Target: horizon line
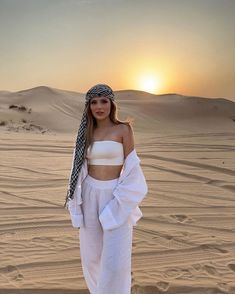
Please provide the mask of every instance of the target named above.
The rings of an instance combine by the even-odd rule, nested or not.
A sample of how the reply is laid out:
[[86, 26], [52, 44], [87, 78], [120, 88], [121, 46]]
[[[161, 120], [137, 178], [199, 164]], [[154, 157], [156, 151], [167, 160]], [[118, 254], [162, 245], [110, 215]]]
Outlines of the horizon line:
[[[213, 96], [201, 96], [191, 95], [176, 93], [170, 93], [172, 92], [166, 93], [153, 93], [142, 90], [136, 89], [122, 89], [120, 90], [114, 90], [112, 91], [116, 92], [133, 91], [145, 93], [150, 95], [159, 96], [175, 95], [189, 97], [207, 98], [210, 99], [226, 99], [232, 101], [231, 99], [234, 99], [235, 101], [235, 97], [233, 98]], [[0, 90], [0, 92], [5, 92], [14, 93], [27, 91], [32, 90], [38, 88], [47, 88], [51, 90], [59, 90], [63, 91], [72, 92], [84, 95], [87, 93], [85, 92], [79, 92], [74, 90], [70, 90], [52, 87], [50, 86], [40, 85], [42, 86], [35, 86], [31, 88], [27, 88], [22, 90], [15, 91], [5, 90]]]

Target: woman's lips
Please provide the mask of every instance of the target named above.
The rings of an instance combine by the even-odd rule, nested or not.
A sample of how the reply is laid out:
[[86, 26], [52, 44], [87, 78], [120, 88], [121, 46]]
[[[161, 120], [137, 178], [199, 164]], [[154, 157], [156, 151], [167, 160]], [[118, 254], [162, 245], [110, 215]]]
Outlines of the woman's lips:
[[102, 115], [104, 113], [102, 112], [96, 112], [97, 115]]

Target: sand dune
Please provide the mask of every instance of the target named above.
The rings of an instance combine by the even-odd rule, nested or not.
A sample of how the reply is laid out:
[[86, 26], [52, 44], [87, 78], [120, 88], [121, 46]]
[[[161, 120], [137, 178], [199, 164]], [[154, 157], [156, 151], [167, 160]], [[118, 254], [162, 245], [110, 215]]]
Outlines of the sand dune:
[[[158, 96], [136, 91], [118, 91], [119, 110], [121, 117], [131, 116], [136, 119], [134, 125], [136, 147], [149, 187], [149, 194], [142, 203], [141, 208], [144, 215], [134, 230], [132, 265], [132, 294], [149, 294], [168, 293], [172, 294], [235, 293], [235, 186], [234, 182], [235, 170], [235, 133], [234, 129], [235, 103], [225, 99], [209, 99], [197, 97], [186, 97], [178, 95], [164, 95]], [[72, 150], [77, 129], [83, 106], [84, 95], [78, 93], [43, 87], [39, 87], [14, 93], [4, 91], [0, 93], [0, 105], [1, 121], [7, 121], [6, 125], [0, 126], [0, 173], [1, 177], [0, 200], [0, 293], [8, 294], [13, 293], [88, 294], [82, 273], [80, 260], [78, 231], [72, 228], [68, 213], [63, 207], [71, 163]], [[23, 119], [43, 129], [23, 128], [27, 123], [19, 122]], [[17, 108], [9, 109], [9, 105], [23, 106], [27, 109], [22, 111]]]
[[[214, 131], [214, 119], [216, 118], [217, 125], [216, 130], [224, 130], [225, 124], [227, 128], [234, 128], [235, 122], [235, 103], [229, 100], [220, 98], [214, 99], [195, 97], [187, 97], [175, 94], [163, 95], [154, 95], [139, 91], [116, 91], [116, 95], [118, 103], [118, 108], [121, 120], [129, 117], [134, 119], [134, 127], [137, 132], [145, 131], [154, 135], [160, 132], [168, 132], [183, 131], [191, 132], [201, 128]], [[1, 127], [0, 130], [9, 131], [47, 133], [54, 134], [76, 134], [84, 106], [84, 94], [45, 87], [37, 87], [35, 88], [13, 93], [9, 92], [0, 92], [0, 109], [1, 121], [5, 121], [6, 125]], [[18, 108], [8, 109], [12, 105], [19, 106], [23, 106], [27, 109], [21, 112]]]

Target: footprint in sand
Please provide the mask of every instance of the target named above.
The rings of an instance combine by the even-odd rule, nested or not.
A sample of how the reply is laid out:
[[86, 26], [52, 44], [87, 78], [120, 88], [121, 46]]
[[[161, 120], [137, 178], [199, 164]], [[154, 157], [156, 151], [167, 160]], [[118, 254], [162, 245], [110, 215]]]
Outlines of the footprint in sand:
[[232, 270], [234, 273], [235, 271], [235, 264], [230, 263], [230, 264], [227, 265], [231, 271]]
[[173, 279], [177, 278], [181, 276], [181, 270], [175, 269], [168, 269], [167, 271], [166, 269], [166, 273], [165, 271], [163, 275], [165, 277], [163, 278], [169, 279], [167, 278]]
[[197, 271], [201, 271], [202, 267], [202, 265], [200, 264], [193, 264], [192, 267]]
[[[146, 286], [134, 285], [133, 287], [132, 285], [131, 293], [136, 294], [148, 294], [159, 293], [158, 288], [154, 286]], [[161, 292], [162, 294], [162, 291]]]
[[217, 246], [209, 244], [202, 244], [198, 246], [203, 249], [208, 249], [217, 253], [219, 252], [220, 253], [224, 253], [222, 254], [227, 253], [228, 253], [228, 251], [224, 249], [220, 248]]
[[14, 271], [18, 271], [18, 268], [17, 267], [12, 265], [9, 265], [5, 267], [0, 269], [0, 273], [7, 274], [5, 273], [10, 273]]
[[217, 277], [220, 276], [220, 275], [216, 269], [215, 267], [208, 265], [206, 265], [203, 267], [204, 269], [209, 275], [214, 277], [217, 276]]
[[218, 282], [217, 285], [219, 289], [220, 290], [227, 293], [233, 293], [229, 291], [231, 290], [230, 289], [229, 285], [224, 282]]
[[18, 275], [14, 277], [14, 280], [19, 281], [23, 280], [24, 278], [24, 276], [23, 275], [19, 273]]
[[0, 273], [9, 277], [13, 280], [20, 281], [24, 279], [23, 273], [22, 275], [19, 270], [16, 266], [10, 265], [9, 265], [5, 267], [0, 270]]
[[181, 279], [184, 278], [182, 279], [186, 279], [190, 280], [188, 279], [194, 280], [195, 278], [191, 271], [187, 269], [182, 269], [181, 272], [181, 274], [179, 278]]
[[177, 220], [177, 221], [182, 223], [186, 221], [189, 221], [189, 218], [185, 215], [171, 215], [171, 217]]
[[168, 282], [162, 281], [160, 281], [156, 283], [157, 287], [160, 291], [165, 292], [169, 289], [170, 284]]
[[133, 285], [131, 289], [131, 293], [138, 294], [144, 294], [145, 293], [143, 289], [143, 288], [138, 285]]

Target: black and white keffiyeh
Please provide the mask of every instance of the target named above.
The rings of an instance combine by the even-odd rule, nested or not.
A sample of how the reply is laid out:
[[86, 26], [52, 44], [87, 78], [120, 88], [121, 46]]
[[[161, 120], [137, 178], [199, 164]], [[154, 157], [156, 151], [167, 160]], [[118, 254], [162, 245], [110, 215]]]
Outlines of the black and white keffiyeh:
[[69, 182], [67, 193], [64, 205], [68, 210], [68, 204], [69, 200], [73, 199], [77, 181], [82, 165], [84, 161], [86, 142], [86, 136], [88, 120], [87, 119], [87, 109], [90, 99], [96, 97], [102, 96], [107, 97], [112, 100], [116, 100], [115, 99], [113, 91], [108, 85], [104, 84], [98, 84], [90, 88], [86, 94], [85, 101], [85, 106], [81, 120], [81, 121], [76, 141], [75, 152], [73, 163], [72, 172], [70, 177]]

